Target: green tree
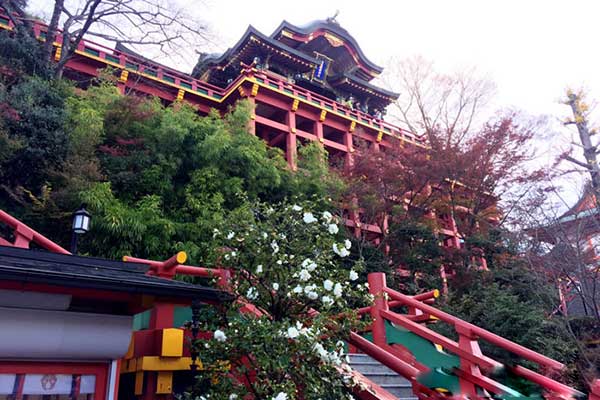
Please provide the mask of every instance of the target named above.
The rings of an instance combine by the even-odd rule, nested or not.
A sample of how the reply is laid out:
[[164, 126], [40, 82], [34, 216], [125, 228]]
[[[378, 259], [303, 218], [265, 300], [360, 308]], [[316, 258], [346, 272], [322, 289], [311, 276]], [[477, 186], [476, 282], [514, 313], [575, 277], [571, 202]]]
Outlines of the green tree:
[[[332, 399], [351, 398], [350, 392], [352, 381], [349, 371], [341, 368], [345, 354], [343, 341], [359, 324], [349, 308], [362, 300], [362, 307], [371, 301], [367, 287], [357, 282], [359, 274], [363, 267], [361, 262], [354, 262], [350, 270], [342, 264], [349, 255], [352, 243], [340, 236], [336, 228], [339, 223], [330, 212], [316, 212], [309, 202], [295, 204], [259, 204], [252, 207], [246, 217], [214, 231], [216, 247], [223, 250], [221, 259], [224, 266], [230, 269], [232, 276], [229, 287], [236, 300], [213, 309], [206, 309], [202, 316], [202, 330], [212, 332], [209, 340], [199, 340], [193, 344], [201, 349], [204, 364], [208, 367], [199, 372], [199, 386], [187, 397], [266, 399]], [[251, 302], [256, 312], [240, 312], [247, 302]]]

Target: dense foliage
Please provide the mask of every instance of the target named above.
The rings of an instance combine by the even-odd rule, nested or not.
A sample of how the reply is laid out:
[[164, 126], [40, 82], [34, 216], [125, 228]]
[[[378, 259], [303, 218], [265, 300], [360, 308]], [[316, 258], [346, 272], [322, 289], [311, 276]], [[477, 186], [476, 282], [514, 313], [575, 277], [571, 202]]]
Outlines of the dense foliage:
[[[210, 365], [233, 365], [239, 378], [248, 373], [250, 364], [259, 378], [251, 388], [257, 398], [326, 398], [322, 393], [330, 393], [333, 400], [347, 394], [347, 384], [336, 368], [344, 349], [339, 343], [354, 325], [354, 320], [335, 320], [333, 316], [365, 303], [365, 273], [380, 270], [393, 275], [400, 266], [407, 274], [389, 279], [405, 292], [414, 293], [444, 286], [439, 268], [453, 272], [444, 305], [451, 313], [536, 350], [570, 363], [576, 356], [558, 318], [548, 319], [556, 303], [547, 282], [524, 265], [515, 248], [507, 245], [507, 234], [492, 229], [498, 191], [533, 175], [521, 175], [520, 164], [528, 158], [523, 145], [532, 133], [518, 129], [509, 118], [489, 124], [463, 147], [438, 148], [434, 152], [416, 148], [376, 153], [361, 148], [343, 178], [328, 168], [327, 154], [317, 142], [299, 149], [298, 170], [290, 171], [281, 153], [247, 132], [251, 105], [241, 101], [224, 116], [215, 113], [201, 118], [191, 106], [179, 102], [166, 106], [156, 99], [120, 95], [109, 77], [96, 82], [84, 91], [60, 80], [50, 79], [46, 65], [38, 62], [39, 43], [2, 36], [0, 42], [0, 206], [64, 246], [68, 244], [71, 212], [84, 202], [93, 215], [92, 231], [80, 240], [81, 253], [116, 259], [128, 254], [162, 260], [179, 250], [186, 250], [194, 264], [222, 264], [234, 270], [232, 292], [255, 303], [262, 315], [240, 314], [238, 301], [206, 312], [204, 328], [216, 333], [201, 354]], [[345, 233], [337, 210], [340, 204], [360, 205], [362, 221], [380, 225], [385, 235], [378, 244]], [[199, 390], [221, 396], [242, 395], [244, 389], [224, 369], [204, 370]], [[439, 215], [455, 215], [465, 241], [461, 249], [442, 249]], [[488, 271], [482, 271], [474, 260], [486, 257]], [[509, 363], [515, 361], [491, 349], [485, 349]], [[309, 308], [320, 311], [320, 316], [309, 314]]]
[[[228, 267], [232, 274], [230, 289], [237, 301], [211, 309], [204, 309], [202, 329], [215, 333], [207, 340], [199, 340], [196, 344], [200, 349], [204, 362], [213, 367], [200, 371], [199, 392], [207, 398], [243, 398], [248, 392], [256, 399], [332, 399], [353, 398], [349, 395], [352, 384], [351, 375], [341, 370], [345, 352], [344, 339], [359, 326], [351, 311], [353, 304], [366, 305], [370, 300], [367, 287], [357, 281], [363, 267], [362, 262], [342, 263], [350, 255], [351, 242], [343, 237], [338, 227], [339, 221], [328, 211], [318, 212], [305, 202], [300, 204], [257, 205], [251, 209], [252, 213], [238, 223], [228, 225], [214, 231], [215, 240], [226, 250], [222, 256], [223, 265]], [[252, 307], [248, 308], [245, 301], [251, 301]]]

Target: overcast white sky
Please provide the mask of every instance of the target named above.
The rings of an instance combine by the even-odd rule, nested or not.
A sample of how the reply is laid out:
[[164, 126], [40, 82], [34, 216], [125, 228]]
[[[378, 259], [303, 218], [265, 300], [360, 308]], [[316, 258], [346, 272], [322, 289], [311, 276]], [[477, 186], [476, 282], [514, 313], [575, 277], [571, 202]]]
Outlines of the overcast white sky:
[[[545, 114], [560, 117], [568, 116], [568, 109], [558, 103], [567, 87], [584, 88], [590, 100], [600, 100], [600, 51], [598, 47], [600, 8], [600, 1], [592, 0], [493, 0], [415, 0], [411, 1], [343, 0], [326, 1], [322, 0], [245, 0], [241, 1], [207, 0], [174, 0], [188, 7], [192, 14], [209, 23], [216, 40], [214, 50], [222, 51], [236, 42], [249, 24], [269, 35], [283, 19], [301, 25], [316, 19], [324, 19], [339, 10], [338, 22], [353, 35], [366, 55], [377, 64], [384, 65], [390, 56], [407, 57], [418, 54], [435, 62], [437, 69], [449, 72], [462, 66], [475, 67], [482, 73], [488, 75], [497, 85], [497, 107], [517, 107], [532, 115]], [[52, 2], [47, 0], [30, 0], [34, 11], [49, 10]], [[196, 60], [191, 58], [188, 65], [178, 67], [189, 72]]]

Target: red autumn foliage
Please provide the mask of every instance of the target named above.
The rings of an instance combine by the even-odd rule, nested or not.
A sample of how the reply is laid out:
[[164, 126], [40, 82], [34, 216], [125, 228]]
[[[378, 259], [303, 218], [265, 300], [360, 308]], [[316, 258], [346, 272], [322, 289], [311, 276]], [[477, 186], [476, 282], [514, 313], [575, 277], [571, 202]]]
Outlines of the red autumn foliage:
[[359, 147], [352, 165], [346, 172], [349, 183], [349, 198], [357, 198], [364, 222], [381, 224], [383, 214], [393, 215], [395, 219], [425, 216], [431, 211], [440, 214], [460, 214], [465, 217], [458, 221], [460, 231], [468, 236], [484, 223], [498, 217], [496, 205], [501, 197], [509, 208], [514, 195], [518, 197], [520, 192], [517, 188], [545, 177], [543, 171], [528, 171], [525, 164], [532, 158], [528, 145], [533, 136], [531, 129], [521, 127], [515, 123], [513, 115], [486, 124], [476, 133], [462, 143], [452, 144], [443, 137], [448, 133], [431, 131], [428, 136], [435, 139], [435, 145], [428, 149], [413, 147], [399, 147], [383, 152], [378, 152], [371, 148]]

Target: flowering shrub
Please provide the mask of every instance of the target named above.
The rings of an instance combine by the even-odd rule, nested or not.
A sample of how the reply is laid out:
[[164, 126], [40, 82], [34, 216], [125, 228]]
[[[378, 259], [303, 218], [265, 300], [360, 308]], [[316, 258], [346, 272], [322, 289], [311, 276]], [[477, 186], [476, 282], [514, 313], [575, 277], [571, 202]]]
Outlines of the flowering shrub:
[[[339, 236], [338, 222], [330, 212], [314, 212], [306, 205], [284, 205], [274, 206], [256, 205], [253, 219], [214, 231], [215, 242], [225, 250], [221, 264], [232, 271], [230, 289], [239, 301], [205, 310], [203, 314], [204, 329], [213, 333], [209, 340], [199, 340], [195, 343], [205, 368], [200, 372], [197, 394], [206, 398], [227, 399], [243, 398], [260, 400], [333, 399], [351, 398], [349, 369], [344, 363], [346, 354], [344, 340], [352, 329], [356, 329], [360, 324], [348, 304], [369, 304], [371, 299], [366, 286], [357, 284], [358, 277], [363, 268], [361, 261], [343, 268], [343, 261], [349, 254], [351, 242]], [[256, 307], [253, 312], [247, 312], [246, 301]]]

